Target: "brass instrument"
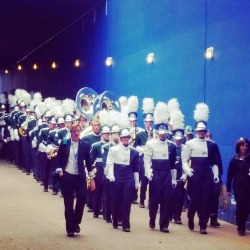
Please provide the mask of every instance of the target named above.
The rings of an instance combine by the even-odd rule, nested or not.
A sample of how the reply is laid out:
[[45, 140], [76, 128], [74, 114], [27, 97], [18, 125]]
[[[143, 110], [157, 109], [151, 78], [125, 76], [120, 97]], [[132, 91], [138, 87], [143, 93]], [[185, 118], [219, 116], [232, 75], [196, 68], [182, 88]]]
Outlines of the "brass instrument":
[[27, 135], [27, 129], [23, 128], [25, 127], [20, 127], [18, 130], [20, 135], [26, 137]]
[[84, 115], [88, 120], [92, 119], [93, 115], [93, 104], [95, 100], [98, 95], [93, 89], [86, 87], [79, 90], [76, 96], [76, 100], [77, 110], [78, 110], [80, 114]]
[[94, 102], [93, 106], [94, 114], [98, 112], [98, 111], [105, 110], [109, 111], [113, 110], [120, 111], [120, 104], [119, 100], [115, 94], [113, 92], [109, 91], [106, 91], [99, 95]]
[[58, 153], [59, 147], [56, 147], [50, 151], [47, 155], [47, 157], [48, 159], [52, 159], [56, 157]]

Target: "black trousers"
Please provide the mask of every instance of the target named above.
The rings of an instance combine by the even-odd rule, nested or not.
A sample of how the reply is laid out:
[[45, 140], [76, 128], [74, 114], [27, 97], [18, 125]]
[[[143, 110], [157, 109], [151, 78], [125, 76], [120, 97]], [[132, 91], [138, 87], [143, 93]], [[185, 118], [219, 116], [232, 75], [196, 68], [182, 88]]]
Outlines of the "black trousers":
[[250, 213], [250, 192], [249, 190], [245, 190], [241, 188], [237, 187], [234, 187], [234, 192], [236, 203], [236, 223], [238, 228], [236, 229], [241, 230], [245, 230], [247, 220]]
[[111, 218], [111, 203], [110, 186], [110, 182], [105, 176], [104, 181], [104, 192], [103, 197], [104, 195], [103, 210], [103, 216], [105, 220], [110, 220]]
[[185, 182], [184, 182], [180, 180], [180, 181], [177, 182], [177, 184], [176, 188], [173, 188], [171, 194], [171, 214], [170, 219], [179, 220], [181, 220], [181, 215], [183, 208], [186, 191], [185, 187], [184, 189]]
[[[66, 172], [65, 173], [64, 171], [63, 176], [60, 177], [61, 185], [61, 190], [63, 195], [64, 201], [65, 211], [66, 229], [67, 233], [74, 233], [76, 224], [81, 224], [84, 208], [86, 201], [86, 193], [87, 189], [86, 178], [84, 179], [80, 178], [79, 175], [73, 175]], [[74, 194], [76, 194], [76, 198], [75, 207], [74, 205]]]
[[190, 201], [189, 208], [187, 216], [188, 216], [188, 219], [193, 220], [196, 212], [198, 213], [199, 220], [199, 224], [202, 229], [206, 229], [210, 214], [211, 208], [212, 191], [213, 185], [213, 179], [212, 175], [208, 175], [207, 177], [203, 177], [199, 175], [192, 175], [194, 176], [188, 178], [188, 184], [187, 191], [189, 198], [190, 196]]
[[104, 169], [101, 163], [99, 166], [96, 166], [97, 172], [96, 171], [95, 182], [95, 189], [93, 192], [93, 208], [94, 214], [98, 216], [102, 207], [103, 203], [103, 188], [104, 182]]
[[170, 203], [172, 187], [170, 175], [171, 175], [170, 172], [166, 171], [160, 171], [154, 170], [154, 173], [153, 180], [149, 182], [149, 214], [150, 220], [151, 222], [155, 222], [159, 204], [160, 206], [160, 215], [159, 222], [160, 228], [168, 227], [169, 223], [169, 220], [171, 212], [171, 205]]
[[122, 221], [122, 224], [123, 228], [130, 228], [130, 217], [131, 207], [134, 196], [133, 197], [135, 190], [135, 184], [134, 179], [129, 179], [125, 181], [119, 181], [111, 182], [110, 186], [111, 188], [111, 205], [112, 213], [113, 225], [117, 226], [118, 222], [121, 216]]

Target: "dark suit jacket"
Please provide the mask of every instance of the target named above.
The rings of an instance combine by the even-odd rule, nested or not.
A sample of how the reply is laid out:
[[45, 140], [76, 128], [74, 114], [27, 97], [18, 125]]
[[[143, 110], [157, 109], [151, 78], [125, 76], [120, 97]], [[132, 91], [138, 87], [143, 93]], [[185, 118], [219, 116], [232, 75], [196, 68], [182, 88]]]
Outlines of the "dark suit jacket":
[[[82, 179], [86, 179], [85, 167], [87, 167], [88, 172], [92, 171], [92, 169], [90, 161], [90, 147], [88, 143], [82, 140], [79, 141], [78, 152], [78, 167], [79, 175]], [[60, 144], [58, 153], [57, 158], [58, 158], [57, 165], [58, 168], [62, 168], [63, 170], [64, 171], [67, 165], [68, 161], [71, 143], [71, 139], [70, 140], [69, 138], [65, 144], [63, 143]]]

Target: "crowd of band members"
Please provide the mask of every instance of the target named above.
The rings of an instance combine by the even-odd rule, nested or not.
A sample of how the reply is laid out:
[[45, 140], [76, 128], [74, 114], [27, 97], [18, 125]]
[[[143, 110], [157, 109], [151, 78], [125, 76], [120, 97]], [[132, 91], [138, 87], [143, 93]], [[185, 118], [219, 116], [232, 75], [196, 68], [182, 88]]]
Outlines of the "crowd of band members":
[[[196, 141], [192, 140], [188, 142], [194, 135], [191, 128], [187, 127], [184, 135], [179, 131], [172, 133], [171, 126], [162, 130], [153, 128], [153, 119], [144, 120], [145, 128], [137, 127], [137, 119], [131, 119], [131, 128], [120, 130], [118, 126], [108, 127], [101, 127], [99, 121], [94, 119], [90, 122], [82, 115], [76, 119], [73, 115], [67, 115], [63, 118], [55, 119], [48, 110], [41, 119], [37, 120], [32, 112], [21, 104], [14, 108], [8, 116], [2, 118], [5, 124], [1, 128], [2, 139], [5, 143], [2, 149], [2, 157], [13, 163], [29, 176], [32, 172], [34, 177], [42, 186], [45, 193], [52, 187], [52, 194], [57, 195], [61, 188], [63, 196], [69, 197], [64, 199], [65, 207], [66, 230], [70, 238], [80, 231], [79, 225], [84, 208], [78, 216], [77, 222], [72, 223], [73, 203], [72, 205], [73, 194], [67, 192], [68, 188], [63, 187], [60, 169], [67, 159], [64, 159], [63, 149], [72, 138], [72, 123], [78, 123], [81, 132], [80, 140], [85, 142], [89, 151], [86, 157], [88, 170], [83, 175], [86, 181], [86, 187], [93, 179], [95, 184], [91, 183], [92, 188], [86, 188], [86, 199], [82, 198], [82, 203], [87, 203], [88, 211], [93, 213], [93, 217], [97, 218], [102, 214], [107, 223], [113, 223], [113, 229], [122, 226], [124, 232], [130, 232], [130, 216], [131, 206], [139, 197], [139, 207], [144, 209], [147, 192], [147, 186], [149, 185], [148, 199], [149, 219], [149, 228], [155, 228], [158, 207], [160, 215], [159, 222], [160, 231], [168, 233], [169, 222], [173, 219], [176, 224], [182, 224], [181, 217], [182, 209], [186, 198], [189, 197], [188, 226], [190, 230], [194, 230], [194, 218], [196, 211], [199, 218], [200, 234], [207, 234], [206, 228], [209, 218], [211, 227], [221, 227], [217, 220], [220, 185], [223, 171], [218, 145], [209, 138], [205, 140], [207, 128], [197, 131]], [[25, 135], [19, 129], [25, 121], [27, 125]], [[184, 164], [189, 164], [191, 158], [191, 169], [185, 169]], [[213, 165], [218, 167], [214, 172]], [[79, 191], [75, 195], [80, 197]], [[63, 174], [67, 173], [64, 167]], [[205, 156], [200, 155], [205, 152]]]

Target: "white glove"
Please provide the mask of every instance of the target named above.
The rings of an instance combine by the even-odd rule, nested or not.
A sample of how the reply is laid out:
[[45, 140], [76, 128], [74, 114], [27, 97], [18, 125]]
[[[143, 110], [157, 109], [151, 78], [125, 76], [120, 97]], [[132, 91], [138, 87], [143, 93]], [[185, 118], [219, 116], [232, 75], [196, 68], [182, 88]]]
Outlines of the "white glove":
[[39, 146], [38, 151], [42, 152], [46, 152], [46, 148], [48, 148], [42, 143], [40, 143]]
[[50, 143], [48, 146], [47, 144], [46, 153], [49, 154], [54, 148]]
[[37, 138], [35, 137], [32, 141], [32, 148], [38, 147], [37, 146]]
[[62, 168], [57, 168], [55, 171], [57, 174], [63, 171]]
[[187, 174], [185, 173], [183, 174], [182, 175], [180, 179], [184, 182], [186, 182], [187, 178]]
[[176, 188], [177, 184], [176, 178], [177, 174], [177, 170], [175, 169], [171, 169], [171, 173], [172, 181], [171, 180], [172, 184], [172, 187], [175, 188]]
[[107, 178], [108, 178], [110, 182], [115, 182], [115, 177], [113, 176], [107, 176]]
[[18, 134], [18, 130], [17, 129], [13, 129], [15, 130], [13, 131], [15, 140], [19, 141], [20, 139], [19, 135]]
[[151, 168], [147, 170], [145, 168], [145, 175], [149, 181], [152, 181], [153, 175], [153, 169]]
[[219, 182], [219, 179], [218, 174], [219, 176], [218, 166], [217, 165], [213, 165], [212, 169], [214, 177], [214, 182], [217, 183]]
[[182, 167], [184, 172], [188, 175], [186, 176], [192, 177], [194, 173], [194, 170], [193, 169], [189, 167], [187, 163], [184, 163]]
[[114, 182], [115, 180], [113, 168], [114, 167], [110, 166], [107, 171], [107, 179], [111, 180], [110, 181], [110, 182]]
[[137, 173], [136, 171], [134, 174], [135, 184], [136, 191], [137, 190], [141, 189], [140, 188], [139, 175], [138, 171]]

